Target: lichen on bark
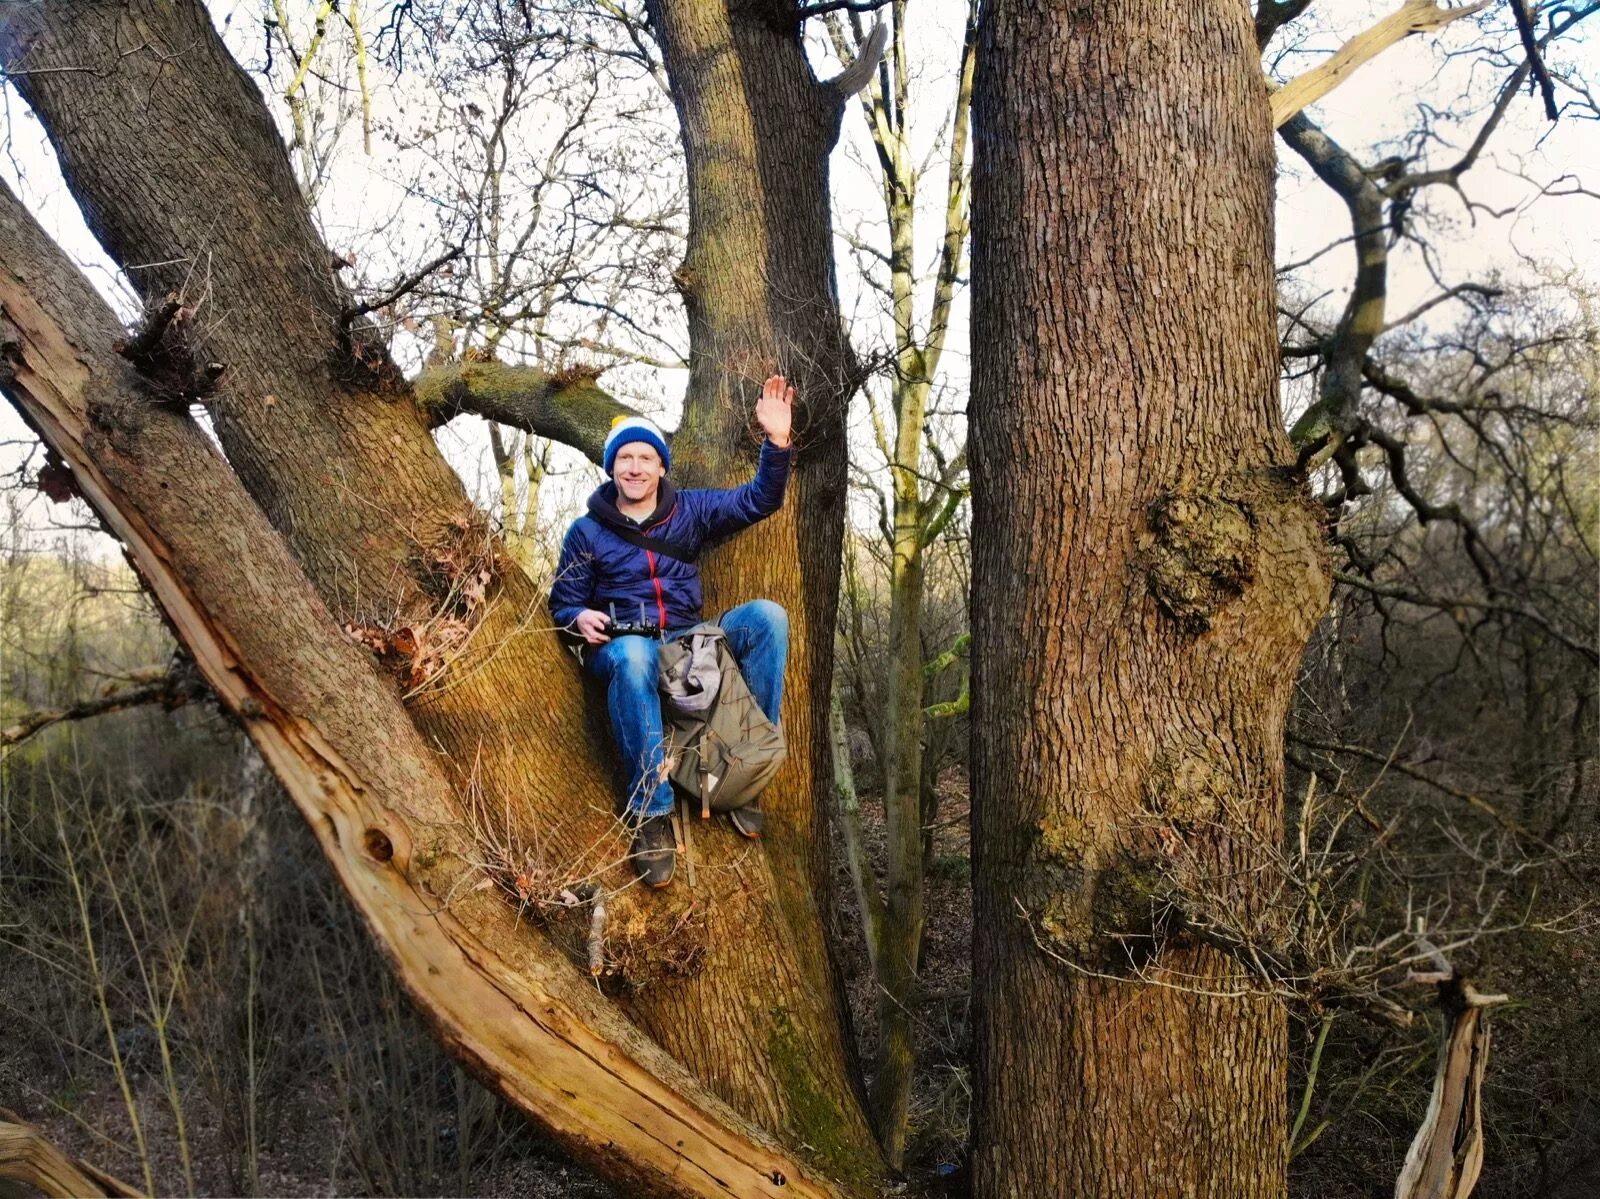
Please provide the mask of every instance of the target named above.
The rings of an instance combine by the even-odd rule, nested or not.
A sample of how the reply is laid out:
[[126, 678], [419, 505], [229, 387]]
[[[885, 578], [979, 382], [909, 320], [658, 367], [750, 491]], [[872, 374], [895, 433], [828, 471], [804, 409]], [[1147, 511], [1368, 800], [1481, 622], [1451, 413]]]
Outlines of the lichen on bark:
[[1144, 784], [1144, 802], [1150, 811], [1179, 830], [1189, 830], [1215, 823], [1224, 811], [1228, 797], [1238, 789], [1228, 772], [1197, 739], [1181, 741], [1163, 748], [1153, 759]]

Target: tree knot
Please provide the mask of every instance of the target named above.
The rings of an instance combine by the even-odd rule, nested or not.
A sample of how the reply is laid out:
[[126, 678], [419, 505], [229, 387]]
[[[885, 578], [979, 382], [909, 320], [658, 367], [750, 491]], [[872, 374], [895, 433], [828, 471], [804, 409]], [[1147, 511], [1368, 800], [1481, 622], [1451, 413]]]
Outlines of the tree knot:
[[1256, 539], [1253, 509], [1237, 498], [1177, 490], [1158, 497], [1149, 511], [1151, 539], [1145, 558], [1150, 590], [1161, 609], [1189, 633], [1198, 635], [1209, 630], [1214, 613], [1240, 595], [1252, 578]]

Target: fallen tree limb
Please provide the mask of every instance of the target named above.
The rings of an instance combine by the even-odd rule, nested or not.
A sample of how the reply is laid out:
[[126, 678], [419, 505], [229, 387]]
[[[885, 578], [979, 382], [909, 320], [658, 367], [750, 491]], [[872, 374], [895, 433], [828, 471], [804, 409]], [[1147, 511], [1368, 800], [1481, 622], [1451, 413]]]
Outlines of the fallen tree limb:
[[839, 1193], [727, 1107], [596, 993], [590, 980], [550, 943], [519, 926], [507, 905], [470, 887], [444, 904], [421, 883], [430, 856], [468, 859], [457, 796], [399, 701], [358, 646], [345, 637], [289, 552], [206, 436], [182, 410], [150, 403], [141, 378], [109, 348], [121, 332], [105, 305], [5, 187], [0, 186], [0, 389], [69, 469], [80, 492], [126, 551], [220, 702], [235, 713], [316, 835], [332, 867], [401, 981], [444, 1046], [587, 1165], [638, 1194], [828, 1196]]
[[0, 1180], [19, 1182], [52, 1199], [86, 1199], [90, 1197], [127, 1197], [138, 1199], [140, 1192], [111, 1175], [87, 1163], [70, 1158], [34, 1127], [25, 1123], [13, 1112], [0, 1107]]

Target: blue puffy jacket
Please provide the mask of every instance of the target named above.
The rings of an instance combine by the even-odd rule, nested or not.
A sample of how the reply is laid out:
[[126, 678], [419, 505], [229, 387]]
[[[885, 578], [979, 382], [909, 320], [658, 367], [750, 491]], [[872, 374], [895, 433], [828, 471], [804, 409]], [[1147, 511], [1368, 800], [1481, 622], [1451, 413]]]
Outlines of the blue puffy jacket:
[[621, 538], [614, 530], [622, 527], [675, 544], [694, 554], [776, 512], [781, 507], [794, 451], [764, 442], [756, 476], [746, 485], [729, 489], [677, 490], [663, 478], [655, 511], [641, 522], [622, 515], [616, 506], [616, 483], [607, 481], [588, 498], [588, 514], [574, 521], [565, 537], [549, 602], [554, 622], [569, 627], [584, 608], [607, 612], [614, 603], [618, 614], [637, 617], [643, 602], [645, 615], [667, 630], [682, 630], [702, 621], [702, 594], [697, 564], [647, 550]]

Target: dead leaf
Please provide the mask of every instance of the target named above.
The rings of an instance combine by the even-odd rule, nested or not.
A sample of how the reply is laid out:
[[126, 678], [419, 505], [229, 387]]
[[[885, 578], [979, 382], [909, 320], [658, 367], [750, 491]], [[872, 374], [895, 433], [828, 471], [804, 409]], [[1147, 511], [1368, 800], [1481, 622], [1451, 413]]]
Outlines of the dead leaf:
[[71, 472], [61, 460], [47, 460], [38, 472], [36, 483], [38, 490], [54, 503], [65, 503], [77, 497], [79, 493]]

